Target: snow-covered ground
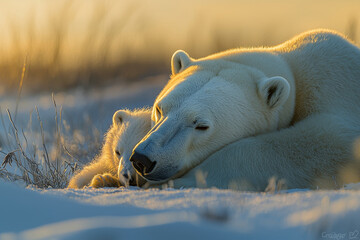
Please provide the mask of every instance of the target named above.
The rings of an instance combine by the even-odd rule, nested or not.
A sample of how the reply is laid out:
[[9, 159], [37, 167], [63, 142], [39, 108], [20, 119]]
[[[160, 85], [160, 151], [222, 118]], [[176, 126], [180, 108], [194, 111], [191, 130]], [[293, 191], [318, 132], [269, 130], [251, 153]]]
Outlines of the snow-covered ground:
[[74, 190], [52, 189], [42, 190], [34, 188], [25, 189], [9, 183], [0, 183], [1, 196], [0, 209], [0, 240], [27, 239], [160, 239], [294, 239], [360, 239], [360, 190], [319, 191], [304, 191], [296, 190], [274, 194], [270, 193], [252, 193], [213, 189], [146, 189], [130, 188], [110, 189], [112, 188]]
[[[298, 239], [360, 239], [360, 184], [349, 185], [343, 189], [335, 191], [290, 190], [277, 193], [254, 193], [212, 189], [141, 189], [133, 187], [127, 189], [123, 188], [87, 189], [78, 190], [25, 188], [16, 184], [0, 180], [0, 240], [31, 239], [143, 239]], [[55, 94], [57, 105], [63, 107], [63, 119], [75, 129], [83, 127], [84, 114], [90, 118], [102, 135], [111, 123], [111, 116], [117, 109], [126, 107], [130, 108], [150, 106], [166, 80], [166, 75], [155, 81], [150, 81], [146, 84], [128, 86], [118, 85], [99, 91], [82, 92], [81, 90]], [[17, 124], [25, 127], [30, 111], [37, 105], [45, 127], [51, 128], [54, 121], [54, 111], [51, 101], [51, 93], [39, 96], [23, 98], [20, 103]], [[2, 111], [7, 108], [14, 112], [15, 97], [0, 97]], [[2, 150], [11, 150], [2, 145]]]

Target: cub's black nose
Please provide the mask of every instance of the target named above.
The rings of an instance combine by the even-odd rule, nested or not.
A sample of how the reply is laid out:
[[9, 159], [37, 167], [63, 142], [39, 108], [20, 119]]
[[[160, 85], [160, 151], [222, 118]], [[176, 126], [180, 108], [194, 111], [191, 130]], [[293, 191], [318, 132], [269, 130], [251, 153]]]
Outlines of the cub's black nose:
[[152, 162], [148, 157], [135, 151], [132, 155], [130, 159], [134, 168], [140, 173], [143, 175], [145, 175], [151, 172], [154, 168], [156, 164], [156, 161]]
[[125, 179], [129, 179], [129, 175], [126, 173], [122, 174], [122, 175]]

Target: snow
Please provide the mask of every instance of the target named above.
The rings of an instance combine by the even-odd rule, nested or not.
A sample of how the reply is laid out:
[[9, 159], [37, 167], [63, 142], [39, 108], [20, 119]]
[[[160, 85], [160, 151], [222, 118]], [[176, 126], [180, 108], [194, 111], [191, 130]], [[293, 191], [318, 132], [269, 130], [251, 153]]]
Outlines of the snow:
[[0, 213], [0, 239], [127, 239], [131, 238], [138, 239], [142, 238], [153, 239], [198, 239], [202, 238], [213, 239], [345, 239], [360, 239], [360, 190], [314, 191], [296, 190], [278, 193], [256, 193], [214, 189], [167, 189], [113, 188], [96, 189], [88, 188], [79, 190], [67, 189], [45, 189], [29, 188], [25, 189], [14, 184], [1, 182], [0, 187], [1, 196]]
[[[168, 80], [168, 75], [161, 75], [153, 77], [149, 77], [140, 82], [128, 84], [121, 83], [113, 85], [100, 89], [89, 89], [91, 90], [77, 89], [69, 90], [65, 92], [59, 92], [53, 93], [59, 110], [61, 105], [63, 112], [63, 119], [67, 121], [73, 129], [84, 126], [84, 117], [91, 119], [92, 123], [96, 125], [101, 132], [105, 132], [110, 125], [113, 113], [118, 109], [125, 108], [133, 109], [152, 105], [157, 95]], [[51, 93], [42, 93], [37, 95], [24, 96], [20, 98], [17, 124], [26, 126], [29, 119], [29, 113], [33, 111], [36, 105], [39, 110], [40, 115], [43, 121], [47, 123], [44, 127], [53, 128], [54, 108]], [[10, 109], [10, 112], [14, 115], [16, 103], [16, 95], [5, 95], [0, 97], [0, 104], [3, 115], [6, 109]], [[3, 117], [7, 120], [6, 115]], [[4, 131], [1, 127], [0, 131]], [[35, 120], [34, 124], [37, 124]]]
[[[141, 189], [136, 187], [95, 189], [87, 188], [79, 190], [69, 189], [42, 189], [21, 186], [0, 180], [0, 240], [34, 239], [74, 239], [78, 240], [87, 239], [212, 239], [360, 239], [360, 183], [350, 184], [339, 190], [325, 191], [312, 191], [304, 189], [296, 189], [274, 193], [256, 193], [214, 189], [170, 189]], [[163, 76], [154, 81], [149, 81], [141, 85], [121, 86], [112, 86], [103, 90], [85, 92], [77, 90], [54, 94], [58, 105], [64, 108], [63, 118], [75, 129], [83, 124], [83, 114], [87, 115], [103, 135], [111, 122], [111, 116], [117, 109], [126, 107], [130, 108], [150, 106], [168, 77]], [[33, 97], [24, 97], [20, 103], [17, 124], [26, 126], [29, 112], [37, 105], [41, 116], [45, 124], [44, 128], [52, 128], [51, 124], [54, 120], [54, 110], [51, 104], [51, 93]], [[0, 103], [2, 110], [7, 108], [14, 109], [15, 98], [1, 96]]]

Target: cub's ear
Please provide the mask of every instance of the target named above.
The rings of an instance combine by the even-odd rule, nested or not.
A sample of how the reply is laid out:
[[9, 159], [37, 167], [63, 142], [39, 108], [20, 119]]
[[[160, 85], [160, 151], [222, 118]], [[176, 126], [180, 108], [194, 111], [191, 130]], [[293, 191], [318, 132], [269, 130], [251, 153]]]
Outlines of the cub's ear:
[[184, 70], [189, 66], [192, 61], [188, 54], [184, 51], [182, 50], [178, 50], [173, 54], [171, 62], [172, 74], [174, 75]]
[[119, 110], [115, 112], [113, 116], [113, 125], [119, 125], [123, 123], [124, 121], [129, 115], [128, 111], [124, 110]]
[[275, 77], [261, 79], [259, 83], [258, 84], [258, 88], [259, 94], [260, 96], [269, 107], [270, 108], [275, 108], [284, 104], [288, 98], [290, 93], [290, 86], [288, 82], [285, 78], [279, 76], [275, 76]]

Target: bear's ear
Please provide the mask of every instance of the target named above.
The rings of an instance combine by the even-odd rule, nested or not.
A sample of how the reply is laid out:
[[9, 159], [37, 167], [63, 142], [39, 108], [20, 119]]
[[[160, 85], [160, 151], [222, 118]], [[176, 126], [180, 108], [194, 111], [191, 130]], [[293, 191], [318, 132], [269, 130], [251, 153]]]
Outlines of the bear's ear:
[[190, 64], [191, 63], [191, 59], [188, 54], [184, 51], [182, 50], [178, 50], [173, 54], [171, 62], [172, 74], [174, 75], [182, 71], [187, 68]]
[[284, 104], [288, 98], [290, 93], [290, 86], [287, 80], [282, 77], [278, 76], [273, 77], [261, 79], [259, 83], [258, 84], [258, 89], [260, 96], [270, 108], [274, 108], [280, 106]]
[[125, 110], [118, 110], [118, 111], [114, 113], [113, 118], [113, 125], [118, 125], [122, 124], [127, 117], [128, 117], [129, 113]]

